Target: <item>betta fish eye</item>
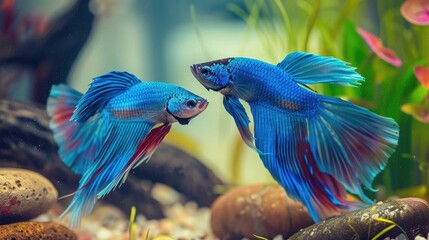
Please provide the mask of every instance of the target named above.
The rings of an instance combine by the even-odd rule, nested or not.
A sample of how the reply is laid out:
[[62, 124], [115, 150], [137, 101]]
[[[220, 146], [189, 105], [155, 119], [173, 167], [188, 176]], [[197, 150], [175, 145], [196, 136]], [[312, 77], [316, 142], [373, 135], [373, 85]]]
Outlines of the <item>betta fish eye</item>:
[[192, 108], [194, 108], [197, 104], [198, 103], [194, 100], [188, 100], [186, 103], [187, 107]]
[[211, 74], [211, 69], [209, 68], [211, 67], [205, 66], [201, 69], [201, 73], [206, 76], [207, 76]]

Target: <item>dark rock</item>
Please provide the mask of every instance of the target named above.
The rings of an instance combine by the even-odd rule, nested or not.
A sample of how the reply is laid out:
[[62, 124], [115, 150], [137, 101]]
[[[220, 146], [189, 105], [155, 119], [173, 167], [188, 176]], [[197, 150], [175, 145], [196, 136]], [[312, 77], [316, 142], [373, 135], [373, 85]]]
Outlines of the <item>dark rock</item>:
[[419, 235], [427, 236], [429, 229], [429, 204], [424, 200], [416, 198], [405, 198], [403, 199], [394, 200], [378, 203], [375, 205], [358, 211], [350, 212], [344, 215], [329, 219], [304, 229], [293, 235], [290, 239], [295, 240], [303, 239], [307, 240], [326, 239], [377, 239], [394, 238], [402, 234], [406, 235], [409, 239], [413, 239]]
[[213, 233], [220, 239], [240, 239], [244, 237], [254, 239], [256, 235], [270, 239], [277, 235], [282, 235], [285, 239], [299, 230], [314, 223], [308, 213], [305, 207], [300, 203], [289, 198], [281, 186], [273, 184], [267, 185], [255, 185], [238, 187], [229, 191], [218, 198], [214, 203], [212, 207], [211, 225]]
[[9, 240], [25, 240], [32, 239], [55, 240], [74, 240], [78, 238], [73, 231], [64, 226], [54, 222], [48, 222], [44, 223], [40, 222], [21, 222], [19, 223], [10, 224], [4, 225], [0, 225], [0, 239]]

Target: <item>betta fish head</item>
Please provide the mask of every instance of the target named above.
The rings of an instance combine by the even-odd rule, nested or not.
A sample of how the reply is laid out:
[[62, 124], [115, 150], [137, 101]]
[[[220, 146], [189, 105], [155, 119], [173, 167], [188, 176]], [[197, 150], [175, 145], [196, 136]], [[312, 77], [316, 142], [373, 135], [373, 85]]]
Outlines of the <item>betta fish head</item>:
[[176, 94], [168, 100], [166, 108], [169, 114], [175, 118], [180, 124], [185, 125], [189, 123], [191, 119], [199, 114], [206, 109], [208, 104], [207, 100], [196, 95], [192, 93], [180, 88], [182, 94]]
[[209, 90], [219, 91], [227, 87], [230, 82], [232, 78], [231, 73], [231, 68], [229, 64], [233, 58], [227, 58], [214, 61], [197, 64], [194, 64], [190, 67], [193, 74], [201, 84]]

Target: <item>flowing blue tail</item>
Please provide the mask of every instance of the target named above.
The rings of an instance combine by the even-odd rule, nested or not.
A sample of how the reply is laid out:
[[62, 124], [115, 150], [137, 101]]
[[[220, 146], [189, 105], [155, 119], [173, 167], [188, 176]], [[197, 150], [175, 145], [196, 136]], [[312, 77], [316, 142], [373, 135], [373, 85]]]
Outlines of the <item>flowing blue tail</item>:
[[361, 185], [365, 186], [367, 189], [375, 191], [372, 187], [371, 184], [376, 175], [383, 170], [387, 163], [388, 159], [394, 151], [398, 143], [399, 133], [399, 126], [393, 119], [378, 115], [364, 108], [343, 100], [336, 98], [323, 96], [319, 114], [315, 117], [309, 120], [310, 144], [313, 152], [317, 153], [318, 159], [318, 165], [321, 171], [331, 174], [337, 179], [345, 185], [348, 191], [359, 196], [363, 200], [368, 203], [373, 203], [363, 193]]

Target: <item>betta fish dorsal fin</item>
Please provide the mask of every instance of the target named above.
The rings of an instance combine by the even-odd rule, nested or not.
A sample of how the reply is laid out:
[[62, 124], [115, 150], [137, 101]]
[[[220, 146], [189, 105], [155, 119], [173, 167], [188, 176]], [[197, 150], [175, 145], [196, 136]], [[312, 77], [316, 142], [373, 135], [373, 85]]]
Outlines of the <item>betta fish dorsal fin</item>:
[[349, 66], [344, 62], [336, 58], [323, 56], [302, 52], [294, 52], [287, 55], [284, 60], [280, 62], [277, 66], [285, 71], [292, 76], [293, 80], [303, 85], [310, 84], [324, 83], [335, 84], [354, 87], [360, 85], [360, 81], [364, 81], [364, 78], [360, 74], [355, 71], [355, 68]]
[[125, 72], [116, 71], [112, 71], [104, 75], [94, 78], [91, 84], [89, 89], [83, 96], [77, 105], [71, 120], [74, 120], [78, 122], [83, 122], [85, 121], [105, 107], [108, 102], [113, 98], [121, 94], [126, 91], [133, 86], [141, 82], [135, 75]]
[[243, 106], [240, 102], [238, 98], [231, 96], [225, 96], [223, 100], [223, 102], [224, 106], [227, 111], [233, 118], [236, 124], [240, 134], [244, 142], [251, 148], [257, 152], [260, 153], [260, 151], [255, 147], [254, 142], [254, 138], [249, 128], [249, 125], [250, 121], [248, 116]]

